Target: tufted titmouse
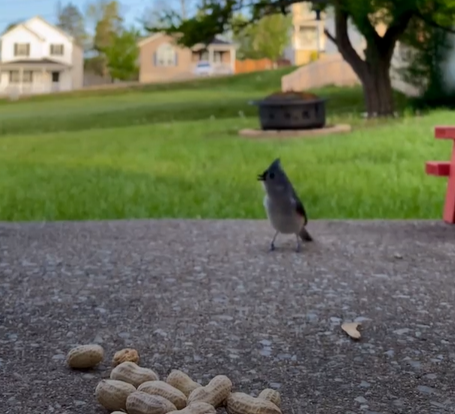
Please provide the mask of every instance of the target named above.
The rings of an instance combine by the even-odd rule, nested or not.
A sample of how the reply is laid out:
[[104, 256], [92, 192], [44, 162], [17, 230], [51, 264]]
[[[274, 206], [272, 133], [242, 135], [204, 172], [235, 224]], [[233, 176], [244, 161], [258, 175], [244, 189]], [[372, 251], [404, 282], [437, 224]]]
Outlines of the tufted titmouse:
[[300, 251], [301, 245], [300, 239], [309, 242], [313, 240], [305, 227], [308, 221], [308, 218], [304, 207], [282, 167], [279, 158], [276, 158], [264, 173], [258, 175], [258, 180], [262, 182], [266, 194], [263, 202], [268, 218], [276, 232], [270, 244], [270, 252], [275, 249], [274, 243], [278, 233], [289, 234], [296, 234], [297, 242], [296, 252]]

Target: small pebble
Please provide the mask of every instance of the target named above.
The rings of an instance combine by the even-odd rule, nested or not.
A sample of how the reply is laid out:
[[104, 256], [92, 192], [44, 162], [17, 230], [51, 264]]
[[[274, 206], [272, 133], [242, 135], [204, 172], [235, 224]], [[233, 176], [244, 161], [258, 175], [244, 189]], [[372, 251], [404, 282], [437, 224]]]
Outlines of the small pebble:
[[400, 329], [393, 331], [394, 334], [401, 335], [405, 334], [410, 332], [410, 329], [408, 328], [403, 328], [401, 329]]
[[431, 387], [419, 385], [417, 388], [419, 392], [426, 394], [431, 394], [435, 392], [435, 389], [431, 388]]

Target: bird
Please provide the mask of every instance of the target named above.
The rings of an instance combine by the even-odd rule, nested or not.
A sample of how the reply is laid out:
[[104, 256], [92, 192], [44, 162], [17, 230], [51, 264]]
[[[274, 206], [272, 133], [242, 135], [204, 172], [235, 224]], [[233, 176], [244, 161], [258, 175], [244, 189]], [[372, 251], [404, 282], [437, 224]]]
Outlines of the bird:
[[295, 234], [297, 241], [296, 252], [301, 251], [301, 240], [307, 242], [313, 241], [312, 237], [307, 230], [308, 216], [304, 206], [294, 189], [281, 164], [280, 158], [276, 158], [264, 172], [258, 175], [257, 179], [262, 183], [265, 193], [263, 204], [268, 218], [272, 226], [276, 232], [271, 242], [269, 251], [275, 251], [275, 240], [278, 233], [287, 234]]

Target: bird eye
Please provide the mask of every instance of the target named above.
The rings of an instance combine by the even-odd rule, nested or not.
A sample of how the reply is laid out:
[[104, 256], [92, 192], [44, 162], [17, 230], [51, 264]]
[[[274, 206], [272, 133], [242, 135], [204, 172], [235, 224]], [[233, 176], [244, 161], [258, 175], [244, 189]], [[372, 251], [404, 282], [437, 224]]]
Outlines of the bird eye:
[[272, 179], [276, 176], [275, 175], [273, 172], [269, 174], [269, 178]]

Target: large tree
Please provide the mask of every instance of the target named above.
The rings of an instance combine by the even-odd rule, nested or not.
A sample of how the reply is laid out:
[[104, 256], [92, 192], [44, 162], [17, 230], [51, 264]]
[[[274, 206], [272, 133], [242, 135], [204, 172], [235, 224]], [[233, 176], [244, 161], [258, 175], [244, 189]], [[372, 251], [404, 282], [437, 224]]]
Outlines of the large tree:
[[247, 19], [240, 15], [235, 17], [233, 21], [233, 28], [234, 40], [238, 45], [237, 56], [240, 58], [267, 58], [275, 62], [283, 55], [284, 51], [290, 40], [290, 31], [292, 27], [292, 19], [288, 16], [277, 14], [273, 15], [265, 16], [256, 22], [245, 26], [243, 24]]
[[121, 33], [123, 29], [123, 19], [121, 16], [120, 6], [119, 2], [115, 0], [110, 1], [100, 0], [90, 4], [88, 11], [88, 15], [96, 21], [95, 26], [95, 33], [93, 41], [93, 46], [95, 50], [100, 52], [104, 48], [109, 46], [114, 40], [117, 34]]
[[117, 36], [123, 32], [123, 19], [121, 16], [120, 3], [115, 0], [96, 0], [88, 5], [87, 15], [90, 20], [94, 21], [95, 24], [93, 40], [93, 51], [97, 53], [98, 63], [102, 63], [102, 76], [108, 76], [109, 72], [108, 65], [108, 60], [104, 51], [112, 45], [115, 41]]
[[75, 38], [76, 42], [81, 46], [85, 48], [89, 37], [86, 31], [84, 17], [79, 9], [74, 4], [70, 2], [63, 7], [59, 1], [57, 8], [57, 26]]
[[[441, 27], [445, 30], [452, 30], [455, 14], [455, 0], [313, 0], [313, 7], [321, 9], [332, 8], [335, 22], [335, 30], [332, 34], [326, 30], [326, 36], [335, 43], [342, 56], [358, 76], [363, 86], [366, 110], [369, 116], [385, 116], [392, 115], [394, 111], [393, 91], [389, 72], [395, 45], [413, 19], [420, 19], [433, 26]], [[208, 41], [216, 35], [230, 29], [233, 20], [232, 16], [248, 7], [251, 15], [249, 23], [259, 20], [264, 16], [287, 12], [292, 4], [300, 2], [299, 0], [252, 0], [246, 4], [243, 0], [201, 0], [199, 11], [194, 17], [187, 19], [179, 19], [177, 13], [169, 13], [163, 15], [159, 26], [149, 28], [150, 31], [164, 31], [170, 34], [178, 34], [177, 38], [179, 43], [186, 46], [191, 46], [197, 43]], [[363, 57], [358, 54], [351, 43], [348, 33], [348, 24], [351, 20], [366, 40], [366, 47]], [[388, 27], [382, 37], [375, 29], [377, 23], [383, 23]]]
[[123, 30], [121, 33], [115, 34], [114, 41], [108, 46], [103, 48], [103, 51], [107, 59], [107, 66], [112, 79], [125, 80], [132, 80], [136, 78], [138, 70], [137, 63], [139, 52], [137, 44], [140, 35], [137, 29], [132, 28], [129, 30]]

